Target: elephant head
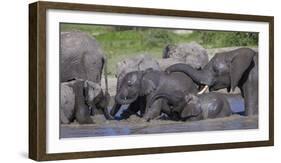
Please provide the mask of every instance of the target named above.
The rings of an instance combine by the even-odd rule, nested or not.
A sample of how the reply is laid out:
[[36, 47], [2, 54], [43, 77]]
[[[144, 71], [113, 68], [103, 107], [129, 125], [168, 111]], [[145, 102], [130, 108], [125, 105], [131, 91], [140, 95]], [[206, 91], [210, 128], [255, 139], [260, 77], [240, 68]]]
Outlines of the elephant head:
[[191, 117], [195, 117], [199, 116], [202, 112], [202, 110], [199, 98], [198, 97], [198, 96], [191, 94], [186, 94], [184, 98], [185, 98], [185, 105], [181, 113], [181, 118], [186, 119]]
[[[91, 81], [87, 80], [84, 83], [84, 87], [83, 91], [85, 100], [85, 102], [90, 108], [91, 109], [96, 108], [101, 110], [106, 118], [109, 119], [113, 119], [113, 118], [109, 113], [107, 108], [110, 100], [110, 94], [107, 92], [104, 93], [102, 90], [101, 85]], [[93, 113], [93, 110], [92, 111]]]
[[180, 63], [171, 66], [166, 69], [167, 72], [182, 72], [186, 74], [192, 78], [194, 82], [200, 85], [207, 85], [210, 91], [225, 88], [229, 89], [227, 91], [233, 90], [238, 86], [244, 82], [248, 76], [249, 71], [254, 65], [253, 59], [256, 53], [256, 52], [251, 49], [247, 48], [242, 48], [231, 51], [222, 53], [217, 53], [202, 70], [197, 70], [193, 68], [189, 65]]
[[87, 80], [84, 83], [83, 92], [84, 90], [84, 95], [86, 104], [91, 107], [96, 104], [96, 99], [98, 96], [102, 96], [102, 90], [100, 85], [94, 82]]
[[140, 81], [141, 75], [143, 73], [134, 71], [135, 72], [131, 72], [124, 76], [125, 77], [121, 80], [119, 88], [117, 93], [115, 97], [116, 102], [120, 104], [129, 104], [135, 101], [139, 95], [140, 91], [141, 83]]
[[152, 91], [156, 89], [156, 84], [152, 80], [145, 77], [144, 77], [146, 72], [151, 71], [151, 69], [144, 71], [136, 71], [128, 73], [123, 79], [120, 85], [120, 88], [117, 93], [116, 97], [115, 97], [117, 102], [120, 104], [129, 104], [135, 101], [139, 96], [143, 96], [148, 94], [152, 92]]

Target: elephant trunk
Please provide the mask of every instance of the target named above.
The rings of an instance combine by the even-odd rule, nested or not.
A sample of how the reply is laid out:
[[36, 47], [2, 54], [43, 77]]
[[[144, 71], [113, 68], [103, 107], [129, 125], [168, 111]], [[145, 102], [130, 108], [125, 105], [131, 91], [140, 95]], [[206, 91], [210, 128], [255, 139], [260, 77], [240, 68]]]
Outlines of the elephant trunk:
[[125, 105], [129, 104], [133, 102], [137, 99], [138, 96], [128, 99], [127, 97], [122, 98], [121, 99], [120, 94], [117, 94], [115, 98], [115, 100], [118, 104]]
[[209, 86], [213, 85], [214, 81], [214, 80], [213, 76], [209, 72], [204, 69], [203, 70], [199, 70], [195, 69], [189, 65], [181, 63], [177, 63], [179, 64], [175, 64], [167, 68], [165, 71], [169, 73], [174, 72], [180, 72], [184, 73], [190, 77], [195, 83], [203, 85], [207, 85]]
[[110, 112], [110, 114], [113, 118], [115, 116], [120, 109], [122, 105], [115, 102], [115, 103]]

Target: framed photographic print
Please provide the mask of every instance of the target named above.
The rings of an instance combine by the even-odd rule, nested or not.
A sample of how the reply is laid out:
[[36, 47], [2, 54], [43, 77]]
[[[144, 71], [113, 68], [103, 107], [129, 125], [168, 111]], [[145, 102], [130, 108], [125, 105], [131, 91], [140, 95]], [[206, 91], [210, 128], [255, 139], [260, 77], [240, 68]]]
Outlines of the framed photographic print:
[[144, 154], [191, 151], [249, 147], [270, 146], [274, 144], [273, 80], [274, 18], [270, 16], [244, 15], [234, 14], [187, 11], [78, 4], [50, 2], [37, 2], [29, 5], [29, 158], [36, 160], [54, 160]]

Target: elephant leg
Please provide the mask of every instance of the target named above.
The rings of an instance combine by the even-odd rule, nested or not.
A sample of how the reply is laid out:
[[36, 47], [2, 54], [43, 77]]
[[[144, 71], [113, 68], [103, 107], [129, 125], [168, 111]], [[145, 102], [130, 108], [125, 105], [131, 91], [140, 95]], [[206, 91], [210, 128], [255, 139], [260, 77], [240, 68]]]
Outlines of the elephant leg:
[[245, 109], [245, 115], [247, 116], [254, 115], [258, 114], [258, 96], [259, 95], [251, 93], [254, 91], [250, 90], [253, 88], [249, 88], [245, 90], [244, 93]]
[[114, 119], [110, 114], [107, 107], [103, 108], [102, 109], [103, 113], [106, 119], [109, 120], [114, 120]]
[[70, 120], [68, 119], [63, 111], [64, 110], [60, 110], [60, 120], [62, 124], [69, 124], [70, 122]]
[[161, 109], [161, 113], [162, 112], [168, 116], [169, 118], [171, 114], [171, 109], [168, 103], [167, 99], [162, 99]]
[[245, 83], [243, 84], [241, 92], [242, 91], [243, 91], [245, 106], [245, 115], [247, 116], [254, 115], [258, 114], [258, 82], [254, 79], [253, 79], [252, 75], [249, 75], [249, 77]]
[[90, 115], [93, 116], [96, 114], [97, 114], [97, 109], [95, 105], [92, 105], [90, 108]]
[[246, 71], [247, 78], [245, 77], [246, 79], [239, 87], [241, 91], [242, 93], [243, 91], [243, 95], [245, 103], [245, 114], [246, 116], [259, 114], [258, 113], [258, 62], [257, 57], [258, 56], [254, 57], [254, 63], [251, 70], [250, 68], [249, 71]]
[[93, 123], [93, 120], [91, 119], [89, 109], [88, 111], [86, 104], [83, 108], [83, 106], [79, 106], [76, 110], [75, 114], [75, 118], [78, 122], [80, 124], [88, 124]]
[[147, 121], [149, 121], [157, 117], [161, 114], [161, 109], [162, 99], [157, 99], [159, 100], [155, 100], [151, 106], [151, 107], [148, 108], [148, 106], [146, 106], [146, 111], [144, 115], [144, 119]]

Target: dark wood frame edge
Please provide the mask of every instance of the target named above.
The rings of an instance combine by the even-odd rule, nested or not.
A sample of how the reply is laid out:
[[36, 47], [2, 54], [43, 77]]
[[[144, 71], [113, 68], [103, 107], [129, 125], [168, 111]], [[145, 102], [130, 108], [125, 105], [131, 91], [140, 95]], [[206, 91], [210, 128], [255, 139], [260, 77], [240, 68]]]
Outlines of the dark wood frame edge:
[[[266, 146], [274, 146], [274, 72], [274, 17], [268, 16], [247, 15], [218, 13], [189, 11], [171, 10], [161, 9], [109, 6], [71, 3], [49, 2], [36, 2], [29, 5], [29, 158], [39, 161], [48, 160], [74, 159], [83, 158], [118, 156], [129, 155], [152, 154], [160, 153], [183, 152], [191, 151], [208, 150], [223, 149]], [[235, 20], [269, 22], [269, 63], [270, 61], [269, 70], [269, 97], [270, 95], [269, 104], [269, 141], [263, 141], [243, 142], [235, 143], [211, 144], [201, 145], [179, 146], [130, 149], [102, 151], [81, 152], [50, 154], [46, 154], [46, 69], [46, 9], [52, 9], [86, 11], [136, 14], [169, 16], [188, 17], [216, 19], [222, 19]]]

